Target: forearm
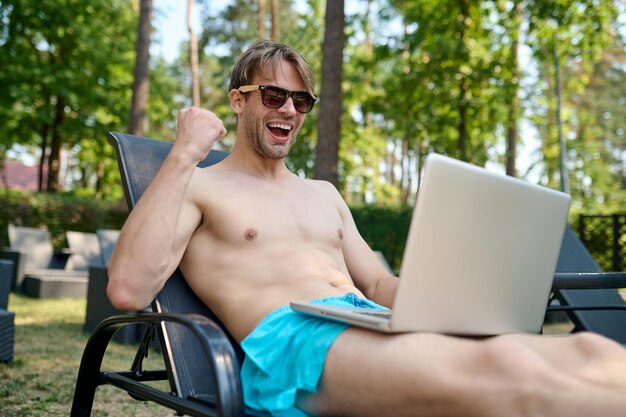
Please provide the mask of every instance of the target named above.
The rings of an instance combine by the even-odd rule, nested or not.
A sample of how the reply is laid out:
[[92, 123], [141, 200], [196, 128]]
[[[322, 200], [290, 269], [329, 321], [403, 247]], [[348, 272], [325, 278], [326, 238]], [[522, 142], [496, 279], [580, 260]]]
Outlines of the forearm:
[[397, 287], [399, 281], [397, 277], [388, 274], [381, 277], [378, 281], [373, 294], [372, 300], [379, 304], [388, 307], [392, 309]]

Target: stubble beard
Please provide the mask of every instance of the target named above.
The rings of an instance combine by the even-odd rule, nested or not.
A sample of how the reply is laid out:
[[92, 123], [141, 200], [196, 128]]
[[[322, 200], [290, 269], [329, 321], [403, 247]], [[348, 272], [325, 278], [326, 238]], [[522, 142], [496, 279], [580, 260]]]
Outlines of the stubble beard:
[[288, 143], [277, 145], [270, 145], [264, 140], [266, 131], [265, 124], [262, 119], [255, 114], [250, 114], [248, 113], [243, 116], [244, 127], [249, 144], [258, 155], [266, 159], [277, 160], [286, 158], [295, 141], [299, 129], [294, 130]]

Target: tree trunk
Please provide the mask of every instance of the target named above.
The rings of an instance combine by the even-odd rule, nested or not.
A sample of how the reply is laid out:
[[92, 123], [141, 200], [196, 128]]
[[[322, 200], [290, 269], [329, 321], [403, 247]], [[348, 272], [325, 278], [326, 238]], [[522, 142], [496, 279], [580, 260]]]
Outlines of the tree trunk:
[[[412, 183], [411, 179], [412, 177], [411, 160], [409, 152], [411, 139], [406, 129], [405, 128], [402, 140], [401, 175], [400, 183], [401, 195], [401, 201], [403, 205], [407, 205], [411, 191]], [[402, 70], [403, 78], [407, 79], [410, 74], [410, 60], [411, 56], [410, 43], [408, 39], [409, 32], [406, 18], [403, 18], [403, 34], [402, 63]]]
[[508, 93], [507, 137], [506, 158], [506, 175], [517, 177], [516, 161], [517, 153], [517, 137], [518, 133], [517, 122], [519, 111], [519, 100], [518, 96], [519, 80], [520, 75], [518, 58], [519, 34], [522, 16], [522, 6], [521, 1], [517, 0], [513, 2], [512, 18], [513, 24], [511, 30], [511, 54], [509, 64], [512, 72], [510, 85]]
[[1, 156], [0, 171], [0, 181], [2, 184], [2, 188], [8, 188], [8, 181], [6, 169], [6, 156], [3, 152], [2, 158]]
[[544, 68], [546, 88], [546, 94], [549, 98], [547, 106], [544, 127], [545, 131], [543, 135], [541, 153], [543, 156], [543, 162], [545, 166], [545, 171], [548, 183], [543, 185], [552, 186], [556, 181], [556, 173], [558, 170], [555, 159], [558, 154], [556, 150], [558, 137], [556, 118], [556, 99], [551, 99], [556, 96], [556, 92], [554, 82], [554, 75], [549, 63], [545, 63]]
[[280, 21], [279, 4], [279, 0], [271, 0], [271, 25], [272, 23], [271, 31], [271, 38], [275, 40], [279, 40], [280, 36]]
[[191, 88], [192, 92], [192, 102], [193, 106], [200, 107], [201, 103], [200, 94], [200, 86], [198, 56], [198, 45], [196, 36], [191, 21], [193, 0], [188, 0], [187, 17], [187, 23], [190, 39], [190, 64], [192, 79], [192, 84]]
[[130, 113], [128, 130], [132, 134], [141, 136], [145, 134], [146, 126], [146, 110], [149, 94], [149, 69], [151, 28], [152, 10], [152, 0], [141, 0], [141, 5], [137, 32], [136, 53], [136, 58], [134, 72], [133, 92]]
[[102, 198], [102, 192], [103, 180], [106, 168], [103, 160], [100, 160], [97, 164], [96, 168], [97, 168], [96, 182], [95, 187], [95, 196], [97, 200], [103, 199]]
[[263, 39], [265, 36], [265, 0], [259, 0], [258, 2], [259, 6], [258, 11], [258, 26], [257, 35], [259, 39]]
[[468, 161], [468, 153], [467, 116], [467, 107], [466, 102], [467, 90], [465, 80], [464, 78], [460, 81], [459, 86], [460, 92], [459, 96], [458, 105], [459, 106], [458, 111], [459, 112], [458, 129], [459, 140], [458, 142], [460, 155], [460, 159], [464, 161]]
[[342, 91], [341, 86], [343, 65], [343, 50], [345, 41], [344, 28], [344, 0], [337, 0], [332, 2], [332, 8], [330, 1], [326, 9], [322, 67], [320, 112], [318, 122], [318, 137], [314, 170], [315, 178], [330, 181], [333, 185], [338, 186], [338, 174], [337, 170], [339, 141], [341, 127], [340, 120], [342, 111]]
[[40, 133], [41, 139], [41, 153], [39, 162], [38, 173], [38, 191], [44, 191], [44, 168], [46, 164], [47, 160], [47, 150], [48, 134], [50, 125], [47, 123], [43, 123]]
[[50, 147], [50, 152], [47, 163], [48, 171], [47, 184], [46, 191], [51, 192], [56, 192], [60, 191], [59, 177], [60, 171], [60, 157], [62, 142], [61, 134], [59, 130], [64, 118], [65, 100], [63, 97], [57, 97], [55, 108], [55, 115], [52, 127], [52, 135]]
[[411, 161], [409, 150], [409, 142], [408, 138], [404, 138], [401, 143], [402, 147], [401, 170], [400, 189], [401, 187], [401, 201], [403, 205], [407, 205], [411, 191], [412, 183], [411, 176], [412, 178]]
[[[458, 130], [460, 159], [464, 161], [468, 161], [468, 143], [469, 139], [467, 133], [467, 81], [467, 75], [461, 74], [458, 85], [459, 89], [458, 108]], [[466, 0], [460, 0], [461, 15], [459, 19], [460, 23], [459, 35], [460, 41], [459, 48], [463, 51], [462, 55], [467, 56], [465, 49], [466, 21], [469, 14], [469, 7]]]

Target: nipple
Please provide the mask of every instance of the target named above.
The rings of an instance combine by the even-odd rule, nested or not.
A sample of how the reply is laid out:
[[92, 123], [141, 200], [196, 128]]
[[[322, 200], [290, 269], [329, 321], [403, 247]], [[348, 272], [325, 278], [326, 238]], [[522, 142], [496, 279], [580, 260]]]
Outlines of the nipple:
[[257, 232], [253, 228], [249, 228], [244, 232], [244, 236], [246, 240], [250, 241], [254, 240], [257, 236]]
[[337, 233], [337, 234], [340, 240], [343, 240], [343, 232], [341, 228], [338, 228]]

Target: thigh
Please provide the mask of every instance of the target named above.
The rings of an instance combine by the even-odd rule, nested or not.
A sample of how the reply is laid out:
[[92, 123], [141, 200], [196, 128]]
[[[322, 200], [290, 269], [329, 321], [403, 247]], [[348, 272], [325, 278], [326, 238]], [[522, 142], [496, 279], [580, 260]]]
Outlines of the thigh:
[[622, 395], [626, 390], [626, 349], [608, 340], [595, 335], [581, 335], [557, 338], [534, 335], [510, 335], [480, 340], [425, 333], [386, 335], [356, 328], [350, 328], [340, 335], [328, 352], [318, 393], [305, 398], [302, 405], [315, 414], [365, 417], [387, 415], [402, 416], [425, 415], [506, 415], [516, 405], [523, 404], [536, 410], [528, 415], [534, 415], [541, 410], [548, 415], [575, 415], [586, 407], [593, 409], [624, 409], [626, 398]]
[[[434, 411], [444, 403], [449, 412], [454, 405], [446, 397], [461, 394], [463, 381], [458, 375], [469, 375], [474, 367], [479, 366], [471, 357], [479, 352], [477, 342], [469, 339], [454, 338], [435, 334], [419, 333], [388, 335], [351, 327], [340, 335], [328, 352], [318, 392], [304, 401], [304, 407], [318, 415], [339, 415], [343, 416], [420, 415], [427, 407]], [[420, 404], [421, 410], [408, 410], [406, 404]], [[466, 410], [458, 409], [456, 415], [463, 415]], [[464, 373], [461, 368], [469, 370]]]

